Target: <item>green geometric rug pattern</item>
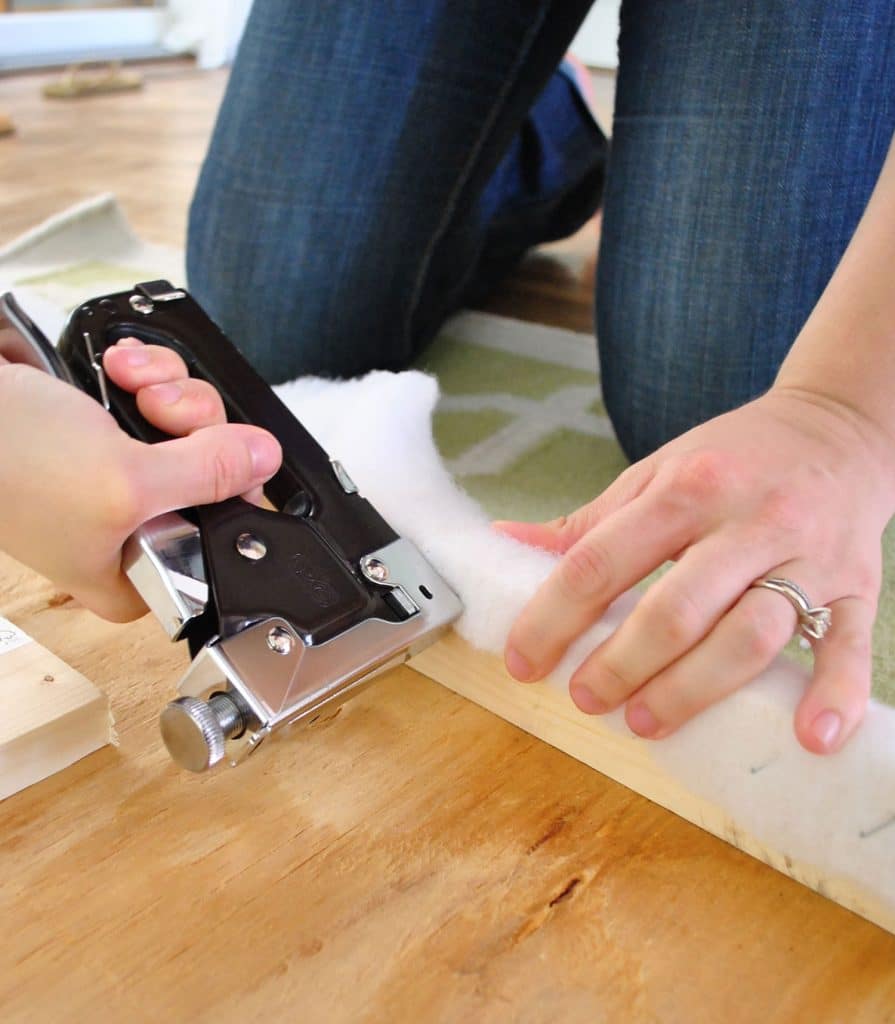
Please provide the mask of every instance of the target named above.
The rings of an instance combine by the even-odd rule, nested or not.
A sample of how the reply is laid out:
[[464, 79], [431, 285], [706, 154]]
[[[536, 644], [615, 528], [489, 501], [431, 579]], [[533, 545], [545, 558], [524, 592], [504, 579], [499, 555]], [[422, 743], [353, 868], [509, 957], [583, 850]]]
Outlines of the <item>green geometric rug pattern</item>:
[[451, 321], [415, 365], [437, 377], [442, 395], [433, 423], [436, 442], [456, 480], [495, 518], [549, 519], [568, 512], [591, 499], [612, 482], [627, 463], [619, 447], [600, 397], [594, 341], [573, 332], [476, 313], [465, 313]]

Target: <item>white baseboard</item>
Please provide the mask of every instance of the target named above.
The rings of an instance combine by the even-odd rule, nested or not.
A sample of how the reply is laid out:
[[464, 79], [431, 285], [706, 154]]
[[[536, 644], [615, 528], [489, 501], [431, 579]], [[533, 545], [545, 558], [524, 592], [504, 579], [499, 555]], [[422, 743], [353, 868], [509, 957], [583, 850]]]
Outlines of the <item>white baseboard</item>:
[[76, 61], [153, 56], [162, 53], [161, 41], [166, 25], [166, 13], [162, 8], [120, 10], [93, 10], [58, 12], [4, 14], [0, 19], [0, 70], [45, 66]]

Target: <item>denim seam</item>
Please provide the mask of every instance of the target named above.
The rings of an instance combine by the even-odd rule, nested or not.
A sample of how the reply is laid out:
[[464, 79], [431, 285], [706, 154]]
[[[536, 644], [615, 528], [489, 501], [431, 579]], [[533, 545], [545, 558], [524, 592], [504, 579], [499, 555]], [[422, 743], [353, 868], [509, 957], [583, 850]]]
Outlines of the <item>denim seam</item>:
[[[516, 60], [493, 104], [486, 120], [452, 191], [447, 200], [443, 214], [424, 250], [417, 279], [414, 283], [403, 332], [404, 338], [409, 341], [412, 335], [412, 322], [421, 300], [422, 292], [436, 246], [444, 237], [454, 216], [459, 198], [468, 181], [470, 173], [480, 156], [485, 141], [494, 124], [498, 113], [518, 81], [523, 64], [544, 24], [547, 16], [549, 3], [541, 7], [538, 19], [534, 22], [524, 41]], [[457, 290], [461, 291], [476, 268], [474, 260], [460, 282]]]

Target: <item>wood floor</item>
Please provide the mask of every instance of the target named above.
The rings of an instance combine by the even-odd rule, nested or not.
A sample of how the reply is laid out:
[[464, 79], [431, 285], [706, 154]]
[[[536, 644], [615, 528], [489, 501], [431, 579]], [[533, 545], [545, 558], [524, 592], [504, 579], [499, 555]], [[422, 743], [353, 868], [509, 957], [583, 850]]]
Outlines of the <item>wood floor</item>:
[[[895, 1022], [895, 938], [827, 901], [410, 670], [401, 668], [305, 734], [261, 752], [237, 772], [186, 778], [171, 766], [158, 743], [156, 717], [183, 668], [183, 654], [166, 642], [152, 619], [121, 627], [102, 623], [29, 571], [0, 555], [0, 611], [110, 694], [122, 743], [0, 804], [0, 919], [8, 923], [0, 949], [0, 1018], [4, 1021], [306, 1021], [742, 1022]], [[175, 62], [147, 67], [144, 92], [66, 104], [40, 99], [41, 75], [0, 78], [0, 106], [15, 118], [18, 134], [0, 141], [0, 243], [77, 200], [108, 190], [116, 192], [138, 232], [148, 239], [182, 245], [187, 205], [225, 78]], [[595, 225], [530, 259], [492, 302], [498, 310], [588, 330]]]

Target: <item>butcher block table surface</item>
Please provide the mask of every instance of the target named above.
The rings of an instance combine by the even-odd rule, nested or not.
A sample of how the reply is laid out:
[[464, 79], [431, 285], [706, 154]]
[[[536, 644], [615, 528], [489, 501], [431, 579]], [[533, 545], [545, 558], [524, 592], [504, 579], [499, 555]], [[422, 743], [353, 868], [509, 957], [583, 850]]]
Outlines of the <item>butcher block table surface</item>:
[[[895, 938], [407, 668], [394, 671], [332, 716], [262, 749], [242, 767], [195, 777], [174, 767], [161, 744], [156, 721], [186, 665], [186, 656], [150, 617], [125, 626], [102, 622], [41, 578], [0, 554], [0, 612], [109, 693], [120, 742], [0, 804], [0, 1022], [16, 1022], [404, 1022], [874, 1022], [895, 1021]], [[107, 189], [117, 192], [140, 234], [181, 245], [186, 207], [225, 77], [176, 62], [147, 66], [143, 92], [55, 106], [39, 97], [44, 74], [0, 78], [0, 106], [15, 117], [18, 133], [0, 143], [0, 242], [73, 202]], [[527, 262], [492, 302], [491, 309], [587, 330], [595, 235], [594, 226]]]

